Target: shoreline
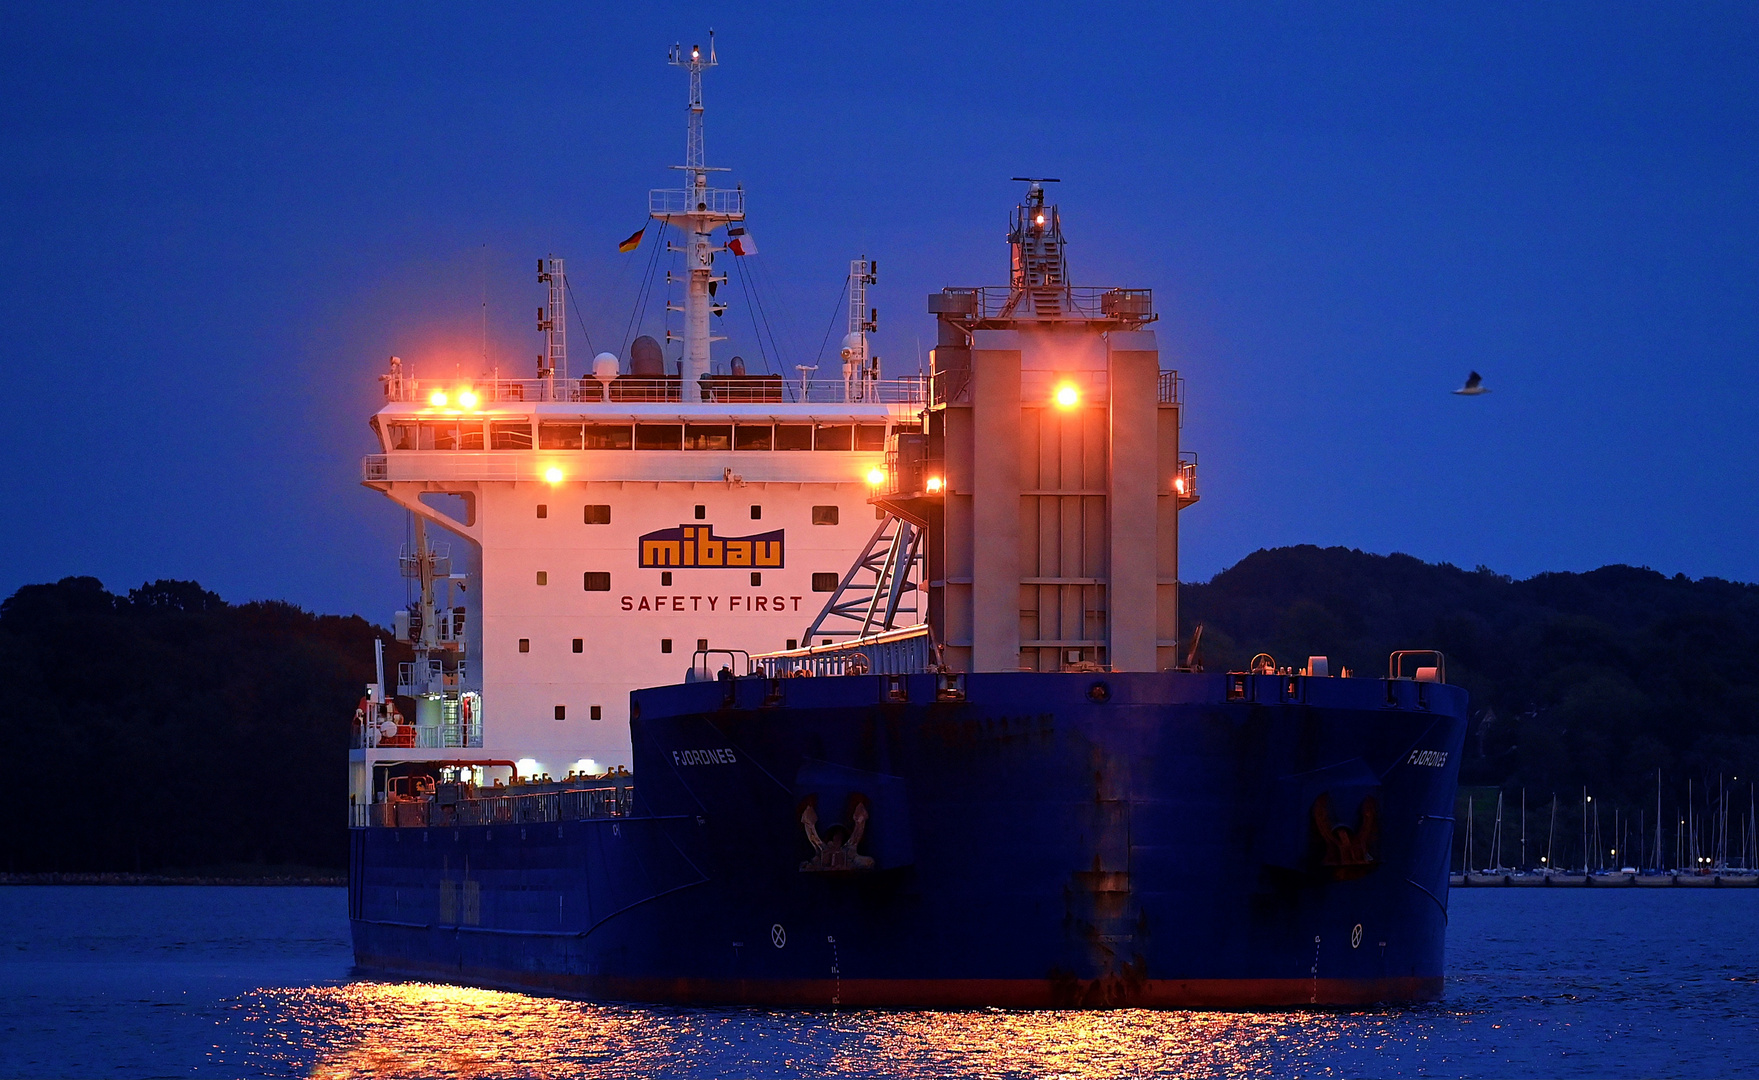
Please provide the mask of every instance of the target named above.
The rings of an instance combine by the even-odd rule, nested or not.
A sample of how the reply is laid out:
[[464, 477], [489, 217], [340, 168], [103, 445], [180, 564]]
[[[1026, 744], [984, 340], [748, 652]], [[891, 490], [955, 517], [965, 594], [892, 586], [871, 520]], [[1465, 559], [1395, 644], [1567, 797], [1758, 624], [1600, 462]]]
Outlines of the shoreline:
[[75, 885], [98, 886], [191, 886], [346, 887], [347, 874], [296, 874], [255, 876], [186, 874], [163, 874], [98, 872], [94, 873], [0, 873], [0, 886], [60, 886]]

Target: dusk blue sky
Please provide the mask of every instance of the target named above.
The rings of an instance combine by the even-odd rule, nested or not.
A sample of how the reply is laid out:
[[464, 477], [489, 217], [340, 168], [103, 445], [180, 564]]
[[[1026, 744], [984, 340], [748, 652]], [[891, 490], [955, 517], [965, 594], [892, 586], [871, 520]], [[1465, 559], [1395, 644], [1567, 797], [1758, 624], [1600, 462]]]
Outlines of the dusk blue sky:
[[[1154, 288], [1162, 358], [1187, 378], [1186, 446], [1200, 454], [1203, 501], [1184, 515], [1185, 578], [1203, 580], [1263, 545], [1339, 544], [1521, 575], [1618, 563], [1759, 581], [1759, 6], [1744, 4], [1274, 5], [681, 5], [631, 13], [631, 5], [99, 5], [9, 4], [0, 43], [0, 384], [13, 406], [0, 434], [7, 523], [0, 596], [25, 583], [91, 573], [118, 590], [160, 577], [194, 578], [230, 599], [270, 598], [387, 621], [403, 596], [394, 561], [405, 518], [357, 482], [386, 356], [397, 352], [424, 374], [480, 371], [486, 286], [490, 362], [523, 376], [537, 353], [535, 257], [562, 254], [595, 347], [621, 341], [646, 253], [615, 254], [684, 153], [685, 77], [663, 62], [668, 45], [717, 38], [721, 66], [707, 75], [708, 157], [743, 185], [786, 364], [813, 361], [852, 256], [880, 260], [878, 350], [894, 372], [912, 371], [935, 333], [924, 296], [944, 285], [1003, 284], [1014, 174], [1056, 175], [1076, 283]], [[719, 356], [758, 354], [738, 295]], [[1473, 368], [1495, 392], [1474, 400], [1449, 394]]]

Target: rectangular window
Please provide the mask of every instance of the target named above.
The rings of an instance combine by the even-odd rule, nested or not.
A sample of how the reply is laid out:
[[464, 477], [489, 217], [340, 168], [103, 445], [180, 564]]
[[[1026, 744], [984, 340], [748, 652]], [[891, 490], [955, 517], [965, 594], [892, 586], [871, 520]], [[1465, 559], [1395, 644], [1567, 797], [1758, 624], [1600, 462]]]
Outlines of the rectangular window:
[[530, 423], [492, 422], [490, 427], [491, 449], [498, 450], [532, 450], [532, 429]]
[[632, 425], [626, 424], [588, 424], [584, 426], [583, 441], [583, 448], [590, 450], [627, 450], [633, 448]]
[[547, 571], [536, 571], [536, 584], [540, 586], [547, 586]]
[[522, 638], [518, 640], [518, 652], [523, 653], [530, 653], [530, 643], [529, 639]]
[[576, 638], [572, 640], [572, 652], [576, 654], [583, 654], [584, 641], [580, 638]]
[[817, 592], [835, 592], [839, 583], [839, 576], [834, 572], [813, 572], [812, 577], [812, 591]]
[[881, 451], [885, 450], [886, 428], [884, 424], [862, 424], [855, 427], [855, 449], [859, 451]]
[[583, 519], [585, 524], [592, 525], [611, 524], [611, 507], [607, 504], [589, 504], [584, 506]]
[[718, 451], [732, 450], [732, 426], [721, 424], [689, 424], [685, 426], [684, 439], [685, 450]]
[[750, 584], [754, 587], [761, 586], [761, 572], [755, 572], [755, 571], [750, 574]]
[[812, 425], [796, 424], [778, 424], [775, 428], [774, 444], [777, 451], [811, 450], [812, 446]]
[[661, 639], [660, 646], [661, 653], [668, 654], [672, 652], [672, 639]]
[[555, 720], [561, 721], [566, 719], [566, 706], [558, 704], [554, 708], [554, 716]]
[[750, 506], [750, 516], [751, 520], [760, 520], [762, 516], [762, 510], [761, 505], [754, 504]]
[[706, 520], [706, 505], [698, 504], [693, 507], [694, 520]]
[[611, 587], [609, 572], [585, 572], [583, 576], [583, 585], [584, 591], [609, 592]]
[[602, 706], [593, 704], [590, 708], [590, 719], [595, 720], [602, 720]]
[[567, 424], [561, 423], [540, 423], [539, 428], [539, 448], [547, 450], [578, 450], [582, 448], [582, 426], [578, 423]]
[[683, 424], [637, 424], [635, 428], [635, 450], [679, 450], [682, 444]]
[[839, 521], [839, 507], [834, 505], [814, 505], [811, 512], [811, 521], [813, 525], [837, 525]]
[[673, 575], [671, 571], [663, 571], [661, 574], [661, 585], [664, 587], [670, 587], [673, 583]]
[[414, 424], [392, 424], [387, 426], [387, 450], [416, 450], [419, 446], [419, 426]]
[[767, 451], [772, 449], [773, 441], [772, 428], [770, 424], [749, 424], [741, 423], [735, 426], [734, 439], [734, 449], [740, 451]]
[[791, 651], [798, 648], [798, 639], [786, 639], [786, 649]]
[[697, 639], [697, 650], [700, 652], [706, 652], [708, 648], [708, 639]]
[[815, 450], [848, 451], [852, 448], [853, 426], [844, 424], [819, 424], [816, 429]]
[[538, 504], [536, 507], [536, 517], [539, 519], [547, 519], [547, 504]]

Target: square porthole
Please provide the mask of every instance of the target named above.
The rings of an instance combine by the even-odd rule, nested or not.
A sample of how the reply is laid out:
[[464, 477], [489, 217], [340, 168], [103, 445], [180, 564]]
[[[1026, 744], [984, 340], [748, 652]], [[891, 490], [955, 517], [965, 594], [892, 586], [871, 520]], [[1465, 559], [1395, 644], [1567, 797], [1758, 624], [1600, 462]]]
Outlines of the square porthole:
[[537, 504], [536, 509], [536, 517], [539, 519], [543, 519], [547, 518], [547, 505], [543, 504]]
[[694, 506], [693, 511], [695, 520], [706, 520], [706, 506], [699, 504]]
[[811, 578], [813, 592], [835, 592], [839, 583], [838, 575], [833, 572], [814, 572]]
[[580, 638], [576, 638], [572, 640], [572, 652], [576, 654], [582, 654], [584, 650], [584, 641]]
[[611, 587], [609, 572], [584, 572], [583, 577], [583, 591], [609, 592]]
[[786, 649], [790, 651], [794, 650], [798, 648], [798, 639], [786, 639]]
[[756, 571], [750, 573], [750, 582], [751, 586], [756, 587], [761, 586], [761, 572], [754, 572]]
[[554, 706], [554, 719], [559, 721], [566, 720], [566, 706], [559, 704]]
[[611, 520], [611, 506], [604, 504], [589, 504], [584, 506], [584, 524], [593, 525], [609, 524]]
[[523, 653], [530, 653], [530, 639], [522, 638], [518, 640], [518, 652]]
[[547, 586], [547, 571], [536, 571], [536, 584], [539, 586]]
[[837, 525], [839, 521], [839, 507], [835, 505], [814, 505], [811, 512], [811, 524], [816, 525]]
[[602, 720], [602, 706], [593, 704], [590, 708], [590, 719], [595, 720]]
[[750, 506], [750, 518], [753, 520], [760, 520], [762, 516], [762, 510], [761, 505], [754, 504]]
[[697, 651], [702, 652], [706, 652], [708, 649], [708, 639], [697, 639]]
[[673, 650], [673, 643], [671, 638], [661, 639], [660, 646], [660, 652], [663, 654], [670, 654]]
[[663, 571], [661, 574], [661, 585], [664, 587], [670, 587], [673, 583], [673, 575], [671, 571]]

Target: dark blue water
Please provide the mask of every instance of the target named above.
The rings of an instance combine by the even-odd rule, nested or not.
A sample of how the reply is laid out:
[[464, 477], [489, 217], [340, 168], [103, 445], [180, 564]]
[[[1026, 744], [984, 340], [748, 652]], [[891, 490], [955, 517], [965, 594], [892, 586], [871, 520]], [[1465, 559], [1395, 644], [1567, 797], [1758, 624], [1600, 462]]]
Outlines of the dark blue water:
[[1759, 890], [1472, 890], [1453, 893], [1447, 1000], [1420, 1008], [1308, 1013], [797, 1012], [609, 1007], [472, 989], [352, 980], [343, 890], [287, 888], [0, 887], [0, 1076], [202, 1076], [1135, 1077], [1231, 1073], [1301, 1076], [1759, 1076]]

